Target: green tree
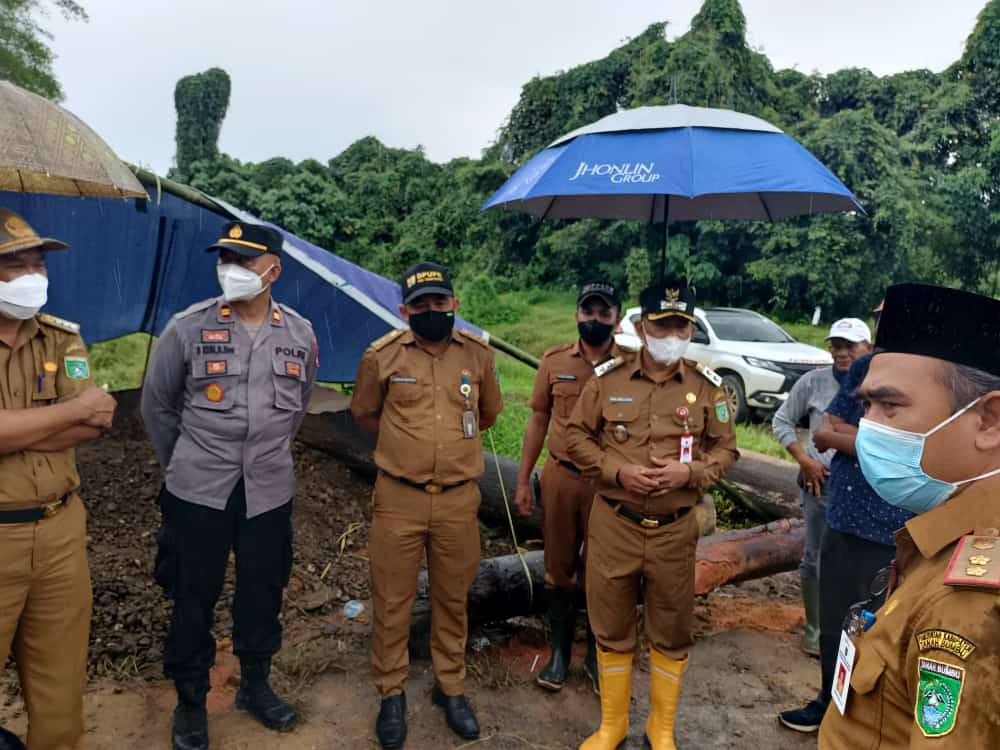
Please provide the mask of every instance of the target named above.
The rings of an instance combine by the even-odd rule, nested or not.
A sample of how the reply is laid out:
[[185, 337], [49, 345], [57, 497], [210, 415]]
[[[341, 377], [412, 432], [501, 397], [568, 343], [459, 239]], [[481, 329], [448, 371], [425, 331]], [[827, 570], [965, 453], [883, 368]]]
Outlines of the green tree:
[[176, 85], [174, 97], [177, 114], [176, 143], [176, 164], [179, 175], [184, 175], [194, 162], [214, 159], [219, 155], [218, 142], [222, 124], [228, 108], [231, 90], [230, 76], [221, 68], [211, 68], [205, 72], [181, 78]]
[[50, 5], [60, 12], [68, 20], [87, 21], [88, 17], [83, 7], [73, 0], [0, 0], [0, 79], [10, 81], [28, 90], [57, 102], [63, 98], [63, 91], [53, 71], [55, 55], [50, 46], [52, 35], [37, 20], [39, 16], [45, 16]]

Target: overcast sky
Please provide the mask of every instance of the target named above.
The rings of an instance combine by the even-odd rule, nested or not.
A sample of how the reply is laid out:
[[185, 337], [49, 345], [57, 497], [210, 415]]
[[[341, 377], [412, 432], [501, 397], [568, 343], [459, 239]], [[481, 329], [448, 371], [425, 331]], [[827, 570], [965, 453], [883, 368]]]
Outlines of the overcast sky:
[[[66, 23], [55, 14], [47, 23], [55, 35], [56, 71], [66, 93], [65, 105], [97, 130], [123, 158], [165, 173], [175, 152], [173, 92], [177, 78], [219, 65], [232, 76], [232, 98], [220, 141], [221, 150], [246, 162], [277, 156], [327, 161], [357, 139], [371, 134], [393, 147], [424, 146], [429, 157], [440, 162], [461, 155], [478, 157], [518, 98], [521, 86], [534, 75], [546, 75], [601, 57], [654, 22], [666, 20], [671, 39], [687, 31], [701, 0], [514, 0], [488, 4], [471, 0], [170, 0], [166, 1], [81, 0], [92, 18], [88, 24]], [[879, 75], [922, 67], [940, 71], [958, 58], [985, 0], [839, 0], [835, 3], [794, 0], [743, 0], [750, 42], [768, 55], [776, 68], [829, 72], [848, 66], [868, 67]]]

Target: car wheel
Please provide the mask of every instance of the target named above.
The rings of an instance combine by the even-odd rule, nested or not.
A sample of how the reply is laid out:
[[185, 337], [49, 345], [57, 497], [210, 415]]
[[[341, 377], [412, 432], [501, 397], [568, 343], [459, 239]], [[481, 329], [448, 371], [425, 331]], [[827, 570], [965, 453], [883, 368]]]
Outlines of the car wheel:
[[748, 421], [751, 413], [746, 401], [745, 392], [742, 380], [738, 375], [732, 374], [727, 374], [722, 376], [722, 388], [729, 402], [733, 415], [734, 422], [741, 423]]

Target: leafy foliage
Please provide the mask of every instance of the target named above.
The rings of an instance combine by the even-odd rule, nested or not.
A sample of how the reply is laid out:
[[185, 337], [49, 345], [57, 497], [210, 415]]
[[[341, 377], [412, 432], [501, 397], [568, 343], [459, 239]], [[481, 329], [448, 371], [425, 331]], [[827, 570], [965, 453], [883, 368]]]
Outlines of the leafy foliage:
[[52, 68], [55, 56], [49, 44], [53, 36], [39, 24], [37, 17], [46, 15], [50, 5], [70, 20], [87, 21], [88, 17], [83, 7], [73, 0], [0, 0], [0, 79], [10, 81], [27, 90], [59, 102], [64, 95]]
[[[310, 160], [296, 165], [283, 157], [248, 165], [217, 152], [216, 139], [228, 96], [228, 78], [219, 70], [189, 86], [190, 100], [179, 113], [177, 169], [173, 176], [244, 207], [348, 259], [393, 278], [418, 257], [449, 264], [466, 298], [462, 308], [473, 320], [503, 326], [520, 308], [498, 303], [507, 292], [538, 286], [565, 290], [601, 273], [636, 293], [641, 280], [658, 271], [663, 229], [624, 221], [539, 221], [518, 213], [478, 209], [519, 165], [560, 135], [623, 108], [673, 102], [731, 108], [764, 117], [798, 139], [858, 195], [868, 216], [828, 216], [769, 224], [746, 222], [688, 222], [671, 225], [666, 253], [668, 274], [685, 276], [704, 303], [753, 306], [794, 320], [821, 304], [827, 314], [859, 314], [879, 301], [887, 283], [924, 279], [994, 294], [1000, 291], [1000, 125], [1000, 0], [986, 3], [961, 59], [945, 71], [912, 70], [880, 78], [864, 68], [849, 68], [824, 76], [774, 68], [766, 56], [746, 42], [746, 19], [737, 0], [706, 0], [686, 33], [668, 39], [666, 24], [655, 24], [597, 61], [527, 82], [514, 109], [480, 159], [457, 159], [442, 165], [428, 161], [421, 150], [391, 149], [373, 138], [362, 139], [325, 164]], [[210, 90], [212, 106], [200, 104]]]
[[231, 84], [228, 74], [220, 68], [211, 68], [203, 73], [187, 76], [179, 80], [175, 88], [175, 105], [178, 115], [176, 134], [177, 151], [176, 160], [178, 168], [183, 170], [195, 161], [216, 158], [218, 154], [218, 141], [221, 128], [229, 103]]

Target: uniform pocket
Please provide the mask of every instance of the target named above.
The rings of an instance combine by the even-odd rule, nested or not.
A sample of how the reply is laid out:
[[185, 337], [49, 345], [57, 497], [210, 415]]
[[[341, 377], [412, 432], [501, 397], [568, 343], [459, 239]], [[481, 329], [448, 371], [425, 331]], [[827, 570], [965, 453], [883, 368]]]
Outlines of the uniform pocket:
[[569, 418], [581, 391], [581, 384], [577, 381], [557, 381], [552, 384], [553, 404], [553, 408], [556, 414], [565, 418]]
[[302, 407], [302, 384], [305, 379], [305, 365], [299, 361], [276, 358], [273, 361], [273, 375], [275, 394], [275, 407], [284, 410], [299, 411]]
[[603, 404], [602, 413], [604, 424], [604, 432], [607, 440], [617, 443], [626, 442], [629, 438], [642, 432], [639, 418], [641, 413], [641, 404], [634, 401], [617, 400], [631, 397], [616, 397], [612, 396]]
[[233, 355], [225, 354], [216, 355], [200, 354], [191, 359], [191, 375], [194, 385], [194, 395], [191, 403], [192, 407], [218, 411], [230, 410], [235, 402], [235, 391], [239, 383], [239, 378], [242, 373], [242, 361]]
[[862, 655], [852, 673], [850, 682], [851, 688], [859, 694], [867, 694], [872, 692], [876, 687], [886, 667], [885, 661], [875, 652], [871, 651]]

